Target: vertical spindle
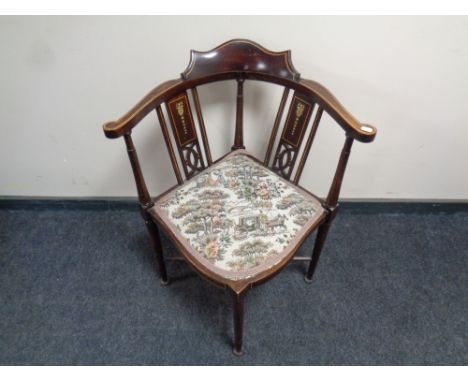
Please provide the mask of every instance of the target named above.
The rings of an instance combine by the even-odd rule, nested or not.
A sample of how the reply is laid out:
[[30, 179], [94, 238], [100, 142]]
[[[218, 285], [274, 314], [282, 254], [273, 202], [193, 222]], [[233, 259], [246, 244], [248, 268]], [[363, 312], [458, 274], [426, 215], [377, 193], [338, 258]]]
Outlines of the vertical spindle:
[[289, 88], [285, 88], [283, 92], [282, 98], [280, 104], [274, 123], [272, 132], [270, 138], [264, 162], [264, 166], [268, 166], [269, 164], [272, 150], [274, 143], [276, 139], [277, 133], [279, 126], [284, 110], [285, 106], [289, 93], [290, 89]]
[[245, 79], [242, 77], [240, 77], [236, 79], [237, 81], [237, 95], [236, 112], [236, 116], [235, 135], [234, 144], [230, 150], [245, 149], [243, 142], [243, 86]]
[[197, 88], [193, 87], [195, 88], [192, 88], [192, 94], [194, 101], [197, 116], [202, 137], [203, 145], [205, 150], [205, 154], [207, 159], [208, 165], [209, 167], [212, 163], [211, 151], [210, 149], [203, 118]]
[[334, 177], [328, 195], [326, 199], [326, 205], [331, 208], [335, 208], [337, 204], [341, 188], [342, 182], [354, 139], [351, 136], [347, 136], [343, 147], [341, 152], [340, 157]]
[[172, 144], [170, 139], [168, 129], [164, 117], [160, 104], [156, 109], [157, 114], [159, 121], [163, 134], [167, 148], [168, 149], [171, 161], [177, 180], [178, 184], [182, 184], [183, 180], [179, 169]]
[[126, 134], [125, 133], [124, 138], [125, 142], [129, 159], [130, 160], [133, 173], [137, 189], [138, 197], [141, 206], [145, 209], [151, 206], [152, 204], [151, 198], [146, 185], [144, 179], [141, 168], [139, 162], [136, 150], [133, 143], [130, 132]]
[[303, 154], [294, 178], [294, 184], [298, 184], [306, 161], [308, 157], [315, 135], [323, 113], [323, 108], [319, 107], [315, 116], [309, 136], [305, 146]]

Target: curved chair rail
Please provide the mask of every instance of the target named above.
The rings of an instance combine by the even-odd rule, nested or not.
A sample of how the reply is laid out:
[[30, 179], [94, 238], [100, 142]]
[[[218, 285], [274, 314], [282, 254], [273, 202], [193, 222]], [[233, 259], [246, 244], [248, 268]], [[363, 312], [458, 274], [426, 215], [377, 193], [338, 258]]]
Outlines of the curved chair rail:
[[127, 133], [143, 119], [148, 114], [160, 105], [176, 95], [198, 86], [224, 80], [235, 79], [242, 75], [249, 80], [258, 80], [282, 85], [290, 89], [306, 94], [318, 104], [349, 134], [355, 139], [361, 142], [372, 142], [376, 136], [377, 130], [375, 127], [367, 123], [361, 123], [347, 110], [342, 105], [330, 91], [322, 85], [317, 82], [306, 79], [302, 79], [298, 82], [294, 82], [269, 76], [243, 72], [226, 74], [226, 73], [204, 77], [195, 81], [191, 80], [176, 79], [165, 82], [155, 88], [122, 117], [115, 121], [105, 123], [103, 127], [105, 135], [109, 138], [117, 138], [122, 136]]
[[117, 121], [109, 122], [104, 125], [104, 131], [107, 137], [112, 138], [120, 137], [127, 133], [150, 112], [169, 99], [190, 89], [213, 82], [225, 80], [256, 80], [274, 83], [304, 94], [320, 106], [351, 136], [355, 139], [362, 142], [371, 142], [375, 137], [377, 129], [371, 125], [361, 123], [347, 111], [330, 91], [317, 82], [306, 79], [299, 79], [299, 73], [295, 70], [291, 61], [290, 51], [280, 52], [272, 52], [251, 41], [238, 39], [229, 41], [208, 52], [192, 51], [189, 65], [179, 79], [170, 80], [158, 86], [149, 93], [127, 113]]

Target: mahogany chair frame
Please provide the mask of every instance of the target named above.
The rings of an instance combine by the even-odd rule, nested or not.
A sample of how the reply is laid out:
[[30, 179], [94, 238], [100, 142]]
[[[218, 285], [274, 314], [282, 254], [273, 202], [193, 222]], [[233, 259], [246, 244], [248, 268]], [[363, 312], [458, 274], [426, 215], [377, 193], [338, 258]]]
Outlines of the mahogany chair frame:
[[[289, 181], [295, 168], [296, 172], [292, 181], [297, 186], [301, 176], [323, 113], [332, 117], [345, 132], [345, 138], [337, 167], [326, 199], [317, 198], [325, 211], [311, 229], [309, 234], [318, 229], [312, 256], [298, 259], [309, 262], [305, 282], [311, 282], [321, 254], [330, 226], [339, 209], [338, 201], [343, 178], [353, 142], [372, 142], [376, 135], [376, 128], [368, 124], [362, 124], [347, 111], [327, 89], [315, 81], [302, 79], [292, 64], [290, 51], [273, 52], [252, 41], [241, 39], [235, 39], [224, 43], [210, 51], [191, 51], [190, 63], [179, 79], [170, 80], [156, 87], [119, 120], [103, 124], [104, 133], [109, 138], [124, 138], [137, 188], [140, 211], [148, 231], [158, 267], [162, 284], [169, 283], [158, 230], [162, 228], [181, 253], [184, 259], [202, 275], [219, 286], [230, 289], [234, 297], [233, 309], [234, 327], [234, 354], [243, 355], [243, 331], [244, 297], [249, 288], [263, 283], [279, 272], [292, 260], [299, 247], [308, 235], [298, 242], [293, 251], [274, 267], [248, 280], [227, 280], [199, 265], [177, 240], [177, 233], [170, 229], [160, 217], [152, 213], [152, 208], [159, 197], [152, 199], [147, 188], [131, 136], [133, 128], [152, 111], [156, 111], [178, 184], [184, 183], [162, 107], [165, 104], [184, 175], [187, 180], [218, 161], [213, 161], [203, 118], [197, 87], [218, 81], [233, 80], [237, 81], [236, 117], [233, 150], [244, 149], [243, 128], [244, 82], [254, 80], [267, 82], [285, 87], [273, 127], [263, 164], [285, 179]], [[299, 129], [286, 119], [281, 136], [274, 151], [277, 135], [291, 89], [294, 93], [289, 108], [290, 113], [297, 99], [302, 100], [307, 112]], [[170, 117], [181, 107], [189, 111], [189, 118], [181, 124], [179, 120]], [[195, 126], [193, 114], [197, 117], [203, 150]], [[190, 90], [196, 113], [192, 111], [188, 96]], [[315, 107], [317, 107], [312, 124], [307, 128]], [[302, 156], [295, 167], [302, 146]], [[290, 139], [285, 139], [288, 132]], [[302, 145], [307, 134], [307, 141]]]

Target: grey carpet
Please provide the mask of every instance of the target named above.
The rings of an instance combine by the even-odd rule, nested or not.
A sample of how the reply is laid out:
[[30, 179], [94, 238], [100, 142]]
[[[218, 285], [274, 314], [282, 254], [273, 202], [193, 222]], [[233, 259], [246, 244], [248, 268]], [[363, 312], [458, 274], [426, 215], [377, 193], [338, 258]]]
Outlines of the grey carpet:
[[[137, 211], [113, 210], [59, 210], [31, 211], [2, 209], [0, 216], [0, 365], [99, 365], [122, 364], [185, 365], [191, 364], [344, 365], [467, 365], [468, 358], [468, 213], [442, 214], [369, 214], [355, 210], [339, 215], [331, 231], [313, 285], [303, 282], [304, 264], [294, 263], [272, 280], [246, 294], [245, 356], [239, 359], [231, 354], [231, 295], [197, 276], [186, 264], [172, 262], [167, 267], [173, 282], [167, 287], [161, 286], [155, 273], [145, 230]], [[311, 254], [312, 238], [303, 245], [299, 255]], [[174, 255], [176, 250], [164, 239], [164, 248], [169, 255]]]

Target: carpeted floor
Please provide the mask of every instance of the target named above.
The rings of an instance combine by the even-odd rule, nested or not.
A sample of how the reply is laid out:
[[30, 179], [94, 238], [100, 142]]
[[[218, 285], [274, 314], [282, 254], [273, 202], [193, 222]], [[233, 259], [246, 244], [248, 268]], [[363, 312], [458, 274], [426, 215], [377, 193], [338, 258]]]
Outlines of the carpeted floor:
[[[298, 262], [291, 265], [271, 281], [249, 292], [246, 299], [245, 356], [239, 359], [231, 354], [232, 323], [231, 318], [231, 295], [197, 276], [187, 265], [172, 261], [167, 268], [173, 281], [166, 288], [160, 285], [153, 267], [150, 247], [138, 212], [122, 210], [61, 210], [31, 211], [2, 209], [0, 213], [0, 365], [71, 365], [147, 364], [158, 365], [216, 364], [363, 365], [468, 364], [468, 213], [440, 214], [370, 214], [355, 210], [340, 214], [331, 230], [313, 285], [303, 282], [304, 264]], [[299, 255], [310, 255], [313, 239], [303, 245]], [[164, 239], [166, 254], [176, 254], [171, 245]]]

